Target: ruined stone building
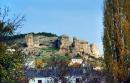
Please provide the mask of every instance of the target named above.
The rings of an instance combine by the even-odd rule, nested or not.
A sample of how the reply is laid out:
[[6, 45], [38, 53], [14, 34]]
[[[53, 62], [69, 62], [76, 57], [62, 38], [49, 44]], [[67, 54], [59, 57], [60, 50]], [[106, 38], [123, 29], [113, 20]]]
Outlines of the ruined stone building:
[[91, 53], [90, 48], [88, 44], [89, 43], [83, 40], [78, 40], [78, 39], [74, 37], [73, 39], [72, 46], [72, 52], [75, 52], [82, 55], [83, 54], [90, 54]]
[[35, 37], [34, 41], [33, 39], [34, 45], [34, 47], [39, 47], [40, 43], [39, 41], [39, 37]]
[[54, 46], [54, 42], [56, 41], [57, 37], [49, 37], [36, 35], [31, 34], [27, 34], [25, 37], [26, 43], [28, 47], [29, 48], [31, 48], [38, 47], [36, 48], [45, 47], [45, 48], [49, 46]]
[[59, 50], [60, 48], [59, 52], [62, 53], [67, 53], [68, 52], [73, 54], [74, 55], [80, 54], [81, 55], [91, 55], [95, 57], [96, 58], [98, 58], [100, 54], [99, 55], [99, 50], [95, 44], [93, 44], [89, 45], [88, 42], [84, 41], [85, 40], [80, 40], [75, 37], [74, 36], [72, 43], [70, 40], [69, 36], [63, 35], [62, 36], [61, 35], [59, 39], [58, 37], [58, 40]]
[[96, 45], [97, 44], [91, 44], [90, 46], [92, 54], [97, 58], [98, 58], [100, 54], [99, 50]]
[[58, 43], [59, 46], [58, 46], [60, 50], [58, 51], [61, 53], [65, 53], [70, 51], [70, 40], [69, 36], [65, 35], [61, 35], [63, 36], [60, 36], [58, 40], [60, 41], [58, 41], [59, 45]]
[[39, 48], [46, 48], [51, 47], [58, 48], [59, 50], [59, 52], [57, 53], [63, 54], [67, 53], [71, 53], [73, 55], [78, 55], [76, 54], [85, 55], [91, 55], [97, 58], [98, 58], [100, 54], [99, 51], [99, 50], [95, 44], [91, 44], [91, 45], [86, 41], [77, 39], [76, 37], [73, 38], [73, 42], [72, 40], [71, 42], [69, 36], [65, 35], [64, 35], [57, 37], [53, 37], [39, 36], [34, 35], [36, 36], [33, 35], [33, 34], [29, 34], [25, 36], [26, 43], [29, 49], [30, 48], [36, 48], [34, 47]]
[[28, 47], [28, 48], [32, 48], [34, 44], [33, 39], [33, 34], [29, 34], [25, 36], [26, 43]]
[[29, 34], [25, 36], [26, 43], [28, 47], [28, 48], [39, 47], [39, 37], [34, 37], [33, 34]]

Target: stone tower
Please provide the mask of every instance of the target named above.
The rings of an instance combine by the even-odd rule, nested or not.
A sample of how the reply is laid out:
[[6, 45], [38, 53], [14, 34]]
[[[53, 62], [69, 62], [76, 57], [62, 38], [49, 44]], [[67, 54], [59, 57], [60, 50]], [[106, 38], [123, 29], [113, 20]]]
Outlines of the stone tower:
[[39, 47], [39, 36], [35, 36], [35, 38], [33, 34], [27, 34], [25, 37], [25, 38], [28, 48]]
[[59, 52], [61, 53], [65, 53], [69, 51], [70, 41], [68, 36], [67, 35], [64, 35], [60, 36], [60, 43], [59, 48], [60, 48]]
[[25, 38], [28, 48], [32, 48], [34, 44], [33, 39], [33, 34], [27, 34], [25, 37]]
[[38, 36], [33, 39], [34, 45], [34, 47], [39, 47], [40, 42], [39, 41], [39, 36]]
[[98, 48], [97, 48], [96, 44], [92, 44], [90, 45], [92, 54], [97, 58], [99, 58], [100, 53]]
[[78, 39], [74, 37], [73, 40], [72, 46], [74, 51], [77, 53], [82, 54], [90, 54], [91, 53], [90, 48], [88, 44], [88, 42], [82, 40], [78, 40]]

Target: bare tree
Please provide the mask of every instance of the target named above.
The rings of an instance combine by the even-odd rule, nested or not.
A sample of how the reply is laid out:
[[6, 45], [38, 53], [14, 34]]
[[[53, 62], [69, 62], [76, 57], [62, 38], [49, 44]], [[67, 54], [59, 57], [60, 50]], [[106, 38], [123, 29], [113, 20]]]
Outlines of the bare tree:
[[[0, 83], [12, 83], [13, 81], [15, 82], [19, 80], [20, 80], [23, 75], [23, 66], [24, 68], [23, 64], [25, 56], [24, 55], [21, 51], [21, 50], [17, 45], [12, 47], [11, 48], [8, 44], [9, 41], [5, 39], [8, 37], [9, 37], [13, 36], [17, 28], [23, 27], [22, 26], [23, 24], [22, 23], [25, 19], [24, 20], [24, 16], [15, 16], [11, 18], [10, 17], [9, 12], [9, 8], [5, 7], [7, 8], [2, 9], [1, 7], [0, 10], [0, 74], [1, 72], [0, 77]], [[8, 47], [10, 47], [10, 49], [13, 49], [16, 50], [12, 53], [11, 53], [7, 51]]]

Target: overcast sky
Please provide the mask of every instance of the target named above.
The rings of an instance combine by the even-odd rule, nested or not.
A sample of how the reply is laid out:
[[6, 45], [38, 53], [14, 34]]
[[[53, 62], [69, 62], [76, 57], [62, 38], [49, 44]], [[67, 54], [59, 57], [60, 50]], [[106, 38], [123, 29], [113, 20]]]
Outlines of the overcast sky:
[[102, 42], [103, 26], [102, 22], [103, 18], [103, 0], [1, 0], [0, 3], [0, 7], [7, 6], [10, 8], [11, 12], [12, 13], [24, 15], [26, 16], [26, 21], [24, 22], [24, 26], [20, 29], [16, 30], [21, 33], [34, 32], [49, 32], [54, 33], [58, 35], [66, 34], [72, 37], [75, 36], [79, 38], [87, 41], [91, 44], [92, 43], [96, 43], [102, 54]]

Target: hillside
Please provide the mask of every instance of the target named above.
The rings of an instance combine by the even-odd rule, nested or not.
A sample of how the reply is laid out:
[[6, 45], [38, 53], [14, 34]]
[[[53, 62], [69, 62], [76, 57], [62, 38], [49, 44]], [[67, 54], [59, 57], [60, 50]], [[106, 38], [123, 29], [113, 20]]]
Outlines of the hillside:
[[[68, 53], [73, 56], [74, 55], [75, 55], [79, 54], [84, 56], [85, 55], [90, 55], [96, 58], [98, 58], [100, 55], [99, 50], [95, 44], [90, 44], [86, 41], [78, 39], [75, 37], [74, 36], [73, 41], [71, 41], [69, 36], [65, 35], [57, 36], [56, 34], [44, 32], [39, 32], [41, 33], [34, 33], [20, 34], [4, 38], [7, 40], [12, 42], [9, 44], [15, 45], [13, 44], [18, 44], [19, 46], [25, 50], [26, 48], [26, 51], [24, 52], [29, 53], [29, 52], [33, 55], [38, 54], [44, 51], [44, 54], [50, 55], [54, 54], [54, 53], [63, 55], [67, 53]], [[33, 54], [31, 53], [36, 52], [33, 50], [36, 50], [37, 52]], [[37, 51], [38, 49], [39, 51]]]
[[[69, 61], [74, 58], [75, 59], [80, 58], [78, 59], [83, 59], [85, 63], [89, 63], [94, 66], [98, 66], [96, 65], [101, 63], [97, 62], [100, 56], [99, 50], [95, 44], [91, 44], [88, 42], [84, 40], [81, 40], [75, 37], [73, 37], [73, 40], [69, 40], [71, 39], [69, 36], [65, 35], [58, 36], [55, 34], [43, 32], [39, 33], [32, 33], [22, 34], [11, 36], [6, 38], [6, 40], [11, 40], [10, 45], [16, 45], [16, 44], [21, 48], [22, 48], [24, 53], [27, 55], [28, 55], [27, 63], [31, 63], [33, 62], [30, 67], [35, 68], [36, 64], [35, 66], [37, 60], [39, 61], [40, 59], [43, 63], [44, 60], [46, 63], [46, 58], [48, 61], [50, 57], [51, 60], [51, 57], [60, 57], [56, 55], [59, 55], [64, 56], [60, 59], [67, 57], [65, 58], [69, 57]], [[78, 55], [79, 57], [76, 56]]]
[[26, 42], [25, 37], [27, 34], [33, 34], [33, 36], [40, 36], [53, 37], [58, 37], [56, 34], [44, 32], [34, 33], [32, 31], [32, 33], [18, 34], [13, 35], [5, 37], [4, 40], [7, 41], [11, 41], [8, 43], [12, 44], [16, 43], [20, 45], [22, 47], [26, 47], [27, 46]]

